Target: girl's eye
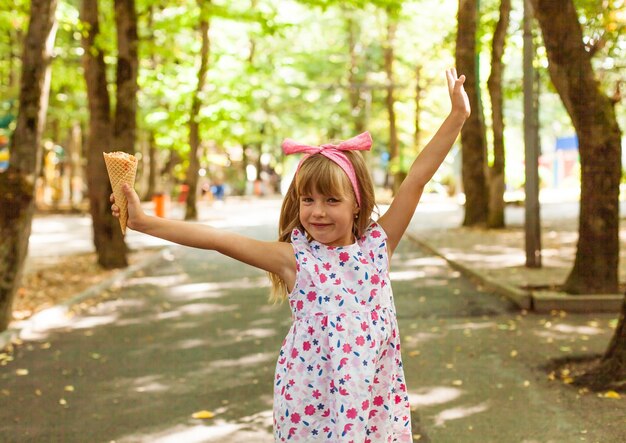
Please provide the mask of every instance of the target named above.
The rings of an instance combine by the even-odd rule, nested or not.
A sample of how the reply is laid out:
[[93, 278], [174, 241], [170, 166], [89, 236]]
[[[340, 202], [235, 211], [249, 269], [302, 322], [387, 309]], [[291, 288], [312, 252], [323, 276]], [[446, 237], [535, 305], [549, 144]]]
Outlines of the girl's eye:
[[301, 197], [301, 202], [305, 203], [309, 203], [313, 201], [314, 200], [310, 197]]
[[336, 198], [332, 197], [330, 197], [326, 200], [330, 203], [336, 203], [340, 202], [340, 200]]

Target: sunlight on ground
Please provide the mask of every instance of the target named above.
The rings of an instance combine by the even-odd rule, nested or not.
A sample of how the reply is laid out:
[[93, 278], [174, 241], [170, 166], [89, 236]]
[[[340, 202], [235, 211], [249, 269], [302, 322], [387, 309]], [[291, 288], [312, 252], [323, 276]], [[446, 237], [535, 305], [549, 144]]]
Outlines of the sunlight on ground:
[[152, 443], [178, 443], [182, 442], [189, 443], [242, 443], [246, 442], [263, 443], [269, 443], [273, 441], [271, 429], [273, 419], [271, 409], [239, 419], [237, 423], [229, 422], [218, 418], [214, 420], [207, 421], [206, 424], [195, 424], [201, 420], [189, 419], [195, 422], [187, 425], [181, 424], [162, 431], [150, 433], [129, 435], [116, 440], [117, 443], [135, 443], [139, 442]]
[[462, 393], [461, 389], [441, 386], [434, 387], [429, 387], [423, 388], [408, 393], [410, 406], [419, 408], [421, 407], [437, 405], [453, 401], [460, 397]]
[[150, 285], [160, 287], [167, 287], [177, 285], [183, 282], [188, 280], [188, 276], [185, 274], [175, 274], [173, 275], [146, 277], [128, 278], [124, 283], [124, 287], [127, 287], [139, 285]]
[[437, 414], [434, 418], [434, 426], [443, 426], [447, 421], [459, 419], [467, 417], [486, 411], [489, 407], [488, 402], [484, 402], [473, 406], [465, 407], [456, 407], [445, 410]]
[[406, 281], [425, 277], [426, 273], [423, 271], [414, 270], [412, 271], [400, 271], [390, 272], [390, 279], [395, 282], [398, 281]]
[[25, 324], [20, 333], [21, 340], [43, 340], [48, 338], [50, 332], [54, 330], [63, 328], [70, 329], [87, 329], [117, 321], [118, 316], [113, 314], [107, 315], [83, 317], [75, 318], [66, 306], [58, 306], [44, 310], [30, 318]]
[[237, 359], [230, 359], [214, 360], [209, 363], [209, 367], [214, 369], [221, 368], [219, 369], [232, 367], [233, 368], [241, 368], [242, 366], [253, 365], [257, 365], [272, 363], [276, 360], [276, 356], [274, 352], [269, 352], [265, 353], [260, 353], [253, 355], [247, 355]]
[[225, 306], [217, 304], [201, 303], [194, 303], [196, 304], [183, 305], [177, 309], [172, 309], [162, 312], [157, 315], [158, 320], [179, 318], [185, 316], [198, 316], [202, 315], [237, 311], [240, 309], [240, 305], [235, 305]]
[[505, 254], [489, 255], [478, 253], [473, 254], [451, 249], [445, 249], [441, 252], [451, 259], [456, 261], [476, 263], [480, 263], [481, 267], [490, 268], [498, 268], [498, 269], [509, 266], [519, 266], [525, 264], [525, 257], [523, 253], [517, 250], [513, 253], [509, 254]]

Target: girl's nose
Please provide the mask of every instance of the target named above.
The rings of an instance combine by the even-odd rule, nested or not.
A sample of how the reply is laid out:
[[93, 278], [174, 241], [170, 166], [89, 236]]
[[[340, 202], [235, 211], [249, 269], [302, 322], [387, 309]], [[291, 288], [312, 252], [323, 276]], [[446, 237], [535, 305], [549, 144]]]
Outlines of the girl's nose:
[[316, 203], [313, 210], [313, 215], [317, 217], [322, 217], [326, 215], [324, 205], [320, 203]]

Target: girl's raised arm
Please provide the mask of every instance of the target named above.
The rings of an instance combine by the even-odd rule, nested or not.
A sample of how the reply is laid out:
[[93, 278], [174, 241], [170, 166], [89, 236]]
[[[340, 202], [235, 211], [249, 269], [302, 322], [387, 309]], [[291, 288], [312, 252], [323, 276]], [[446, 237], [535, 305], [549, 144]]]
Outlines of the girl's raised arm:
[[[228, 231], [214, 228], [209, 226], [181, 221], [149, 216], [142, 211], [139, 198], [135, 191], [127, 185], [123, 185], [123, 191], [128, 201], [128, 217], [127, 226], [131, 229], [186, 246], [204, 249], [214, 250], [242, 262], [278, 275], [283, 279], [290, 289], [295, 281], [296, 263], [292, 247], [289, 243], [281, 242], [269, 242], [257, 240]], [[114, 216], [119, 216], [119, 210], [111, 194], [112, 210]]]
[[440, 166], [456, 139], [465, 121], [470, 113], [469, 99], [463, 87], [465, 76], [457, 77], [456, 68], [446, 70], [446, 74], [451, 103], [451, 111], [436, 133], [415, 160], [411, 167], [407, 176], [399, 188], [396, 196], [385, 214], [378, 221], [387, 234], [388, 240], [389, 255], [391, 256], [409, 224], [426, 185]]

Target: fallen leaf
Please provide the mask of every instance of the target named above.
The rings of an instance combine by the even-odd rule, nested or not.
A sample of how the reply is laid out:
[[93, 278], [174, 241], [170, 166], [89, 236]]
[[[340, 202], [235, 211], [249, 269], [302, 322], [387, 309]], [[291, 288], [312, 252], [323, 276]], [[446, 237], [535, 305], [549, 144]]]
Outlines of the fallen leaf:
[[457, 386], [461, 386], [463, 385], [463, 381], [461, 380], [454, 380], [452, 383], [452, 385]]
[[617, 399], [621, 399], [621, 395], [618, 392], [611, 390], [604, 393], [599, 394], [600, 397], [602, 398]]
[[21, 376], [25, 376], [29, 374], [29, 370], [27, 369], [17, 369], [16, 371], [16, 375]]
[[75, 388], [71, 385], [66, 385], [68, 386], [65, 386], [64, 390], [68, 392], [74, 392]]
[[192, 418], [199, 419], [209, 419], [214, 418], [215, 414], [211, 412], [206, 410], [201, 410], [203, 411], [194, 412], [196, 413], [192, 414]]

